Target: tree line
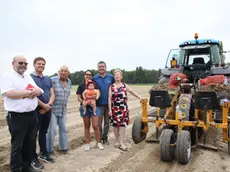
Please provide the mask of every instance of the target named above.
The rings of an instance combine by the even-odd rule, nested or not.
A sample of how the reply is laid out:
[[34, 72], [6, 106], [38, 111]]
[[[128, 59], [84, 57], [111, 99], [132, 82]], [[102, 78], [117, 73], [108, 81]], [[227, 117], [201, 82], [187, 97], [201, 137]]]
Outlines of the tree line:
[[[124, 69], [122, 70], [123, 74], [123, 81], [130, 84], [150, 84], [157, 83], [160, 75], [160, 69], [158, 70], [153, 70], [155, 69], [150, 70], [144, 69], [144, 68], [140, 66], [135, 68], [137, 70], [127, 71]], [[82, 71], [77, 71], [73, 73], [70, 73], [69, 78], [72, 82], [73, 85], [77, 85], [84, 82], [84, 71], [80, 70]], [[98, 73], [97, 70], [92, 69], [91, 71], [93, 72], [93, 76], [97, 74]], [[111, 69], [113, 70], [107, 71], [112, 74], [114, 73], [112, 72], [116, 69]], [[51, 76], [56, 76], [57, 74], [56, 72], [55, 74]]]

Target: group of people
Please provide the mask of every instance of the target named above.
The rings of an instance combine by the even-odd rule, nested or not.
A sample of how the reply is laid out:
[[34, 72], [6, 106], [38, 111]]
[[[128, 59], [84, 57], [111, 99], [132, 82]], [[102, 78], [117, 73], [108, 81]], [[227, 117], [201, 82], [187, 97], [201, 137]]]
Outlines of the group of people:
[[[66, 108], [71, 89], [71, 82], [68, 76], [70, 72], [67, 66], [61, 66], [57, 76], [50, 77], [43, 74], [45, 67], [46, 61], [43, 57], [38, 57], [33, 60], [34, 72], [30, 74], [26, 73], [28, 64], [27, 59], [23, 56], [15, 56], [12, 61], [13, 71], [6, 75], [1, 77], [1, 82], [0, 87], [1, 93], [4, 97], [4, 107], [7, 112], [6, 118], [10, 134], [11, 134], [11, 144], [10, 167], [12, 172], [18, 172], [41, 171], [44, 167], [40, 161], [53, 163], [54, 161], [52, 154], [54, 150], [54, 142], [57, 124], [59, 128], [59, 150], [65, 153], [68, 151], [68, 141], [66, 125]], [[37, 138], [38, 140], [40, 150], [39, 157], [36, 152]]]
[[[84, 83], [80, 84], [76, 92], [78, 99], [80, 103], [80, 113], [82, 118], [84, 122], [85, 142], [84, 150], [89, 152], [90, 148], [90, 134], [91, 118], [92, 120], [92, 129], [93, 127], [96, 142], [96, 146], [100, 149], [104, 149], [103, 144], [109, 144], [108, 137], [109, 127], [113, 125], [113, 129], [115, 138], [115, 142], [114, 146], [126, 152], [128, 149], [124, 142], [126, 127], [129, 123], [129, 111], [127, 101], [128, 100], [127, 93], [128, 92], [134, 96], [142, 101], [144, 99], [139, 95], [127, 84], [122, 81], [123, 77], [123, 73], [120, 69], [116, 69], [113, 73], [113, 75], [107, 72], [107, 67], [105, 61], [101, 61], [97, 63], [98, 73], [94, 76], [90, 70], [86, 70], [84, 74]], [[89, 91], [92, 94], [88, 94]]]
[[[54, 163], [53, 154], [54, 156], [54, 143], [57, 125], [59, 129], [59, 150], [64, 153], [68, 153], [68, 137], [66, 125], [67, 114], [66, 109], [71, 90], [72, 85], [71, 81], [68, 77], [70, 73], [67, 66], [61, 66], [57, 76], [50, 77], [43, 74], [45, 69], [46, 61], [43, 57], [38, 57], [33, 60], [34, 72], [30, 74], [25, 73], [28, 65], [27, 60], [24, 56], [15, 56], [12, 61], [13, 71], [7, 75], [1, 78], [0, 91], [4, 98], [4, 107], [7, 112], [6, 118], [11, 138], [11, 146], [10, 167], [12, 172], [42, 171], [44, 167], [40, 161]], [[90, 150], [90, 132], [91, 120], [96, 142], [95, 146], [102, 150], [104, 149], [103, 144], [109, 144], [108, 137], [109, 127], [113, 126], [115, 141], [114, 146], [124, 151], [128, 150], [124, 142], [126, 127], [129, 123], [129, 111], [127, 103], [127, 91], [142, 101], [143, 98], [130, 88], [126, 83], [122, 82], [123, 75], [120, 69], [115, 70], [112, 75], [107, 72], [107, 67], [105, 62], [101, 61], [97, 65], [99, 73], [94, 76], [90, 70], [86, 70], [84, 74], [84, 83], [79, 85], [76, 92], [77, 98], [80, 103], [79, 111], [84, 123], [85, 143], [84, 148], [85, 152]], [[38, 137], [40, 152], [38, 157], [36, 151], [36, 140]]]

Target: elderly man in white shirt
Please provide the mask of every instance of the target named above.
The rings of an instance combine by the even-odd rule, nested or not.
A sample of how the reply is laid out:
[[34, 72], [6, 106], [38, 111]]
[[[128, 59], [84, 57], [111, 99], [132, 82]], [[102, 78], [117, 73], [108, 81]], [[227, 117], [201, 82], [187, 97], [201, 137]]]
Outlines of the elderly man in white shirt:
[[4, 96], [4, 109], [9, 112], [6, 117], [9, 129], [11, 136], [11, 148], [10, 167], [12, 172], [31, 171], [31, 161], [32, 147], [36, 142], [36, 133], [37, 119], [35, 110], [38, 105], [38, 101], [37, 97], [43, 92], [35, 83], [29, 74], [25, 74], [28, 64], [26, 58], [23, 56], [15, 56], [12, 63], [14, 71], [13, 72], [1, 78], [0, 90], [2, 95]]

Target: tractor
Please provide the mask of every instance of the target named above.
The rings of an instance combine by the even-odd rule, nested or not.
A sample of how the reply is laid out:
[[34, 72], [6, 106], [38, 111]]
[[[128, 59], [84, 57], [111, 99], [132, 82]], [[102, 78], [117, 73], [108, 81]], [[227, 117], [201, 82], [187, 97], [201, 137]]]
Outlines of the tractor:
[[169, 82], [170, 76], [174, 73], [185, 73], [188, 77], [190, 83], [197, 83], [198, 79], [211, 75], [218, 75], [222, 74], [230, 77], [230, 66], [227, 64], [225, 64], [225, 56], [224, 53], [228, 52], [223, 50], [223, 46], [222, 42], [214, 39], [198, 39], [198, 35], [199, 34], [195, 33], [194, 40], [189, 40], [183, 42], [179, 45], [180, 49], [174, 49], [170, 50], [165, 66], [161, 71], [160, 79], [158, 83], [160, 84]]
[[[207, 144], [206, 141], [206, 137], [210, 127], [222, 129], [223, 141], [228, 144], [228, 152], [230, 155], [230, 141], [229, 143], [230, 133], [229, 117], [230, 99], [228, 96], [230, 92], [230, 89], [224, 92], [216, 92], [215, 90], [201, 91], [199, 88], [201, 79], [211, 76], [222, 75], [226, 78], [230, 78], [230, 66], [224, 63], [223, 47], [221, 42], [213, 39], [198, 39], [198, 34], [196, 33], [193, 40], [185, 41], [179, 45], [180, 49], [175, 49], [171, 50], [168, 56], [165, 68], [161, 70], [161, 76], [158, 84], [170, 83], [170, 77], [177, 73], [180, 74], [186, 75], [187, 79], [186, 83], [180, 83], [176, 89], [172, 92], [171, 90], [150, 90], [150, 98], [143, 101], [142, 104], [142, 116], [135, 119], [132, 129], [132, 140], [137, 144], [146, 139], [147, 134], [149, 130], [149, 123], [155, 123], [156, 129], [156, 139], [152, 140], [160, 143], [160, 157], [162, 161], [173, 161], [175, 157], [180, 164], [187, 164], [190, 160], [192, 148], [202, 147], [217, 150], [217, 148]], [[155, 113], [151, 114], [148, 114], [148, 104], [156, 109]], [[200, 140], [203, 135], [203, 142], [201, 145]], [[150, 119], [150, 115], [155, 118]], [[160, 135], [160, 130], [162, 131]]]

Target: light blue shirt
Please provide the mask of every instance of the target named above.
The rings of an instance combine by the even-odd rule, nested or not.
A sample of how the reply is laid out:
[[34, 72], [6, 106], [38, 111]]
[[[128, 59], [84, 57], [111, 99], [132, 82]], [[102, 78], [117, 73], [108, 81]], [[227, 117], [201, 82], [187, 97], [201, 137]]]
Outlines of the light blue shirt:
[[60, 80], [60, 76], [56, 76], [51, 78], [55, 95], [55, 99], [53, 104], [52, 107], [52, 113], [56, 115], [57, 116], [62, 116], [66, 114], [66, 109], [68, 101], [70, 95], [71, 89], [72, 84], [70, 79], [67, 78], [67, 85], [65, 88], [64, 86]]

